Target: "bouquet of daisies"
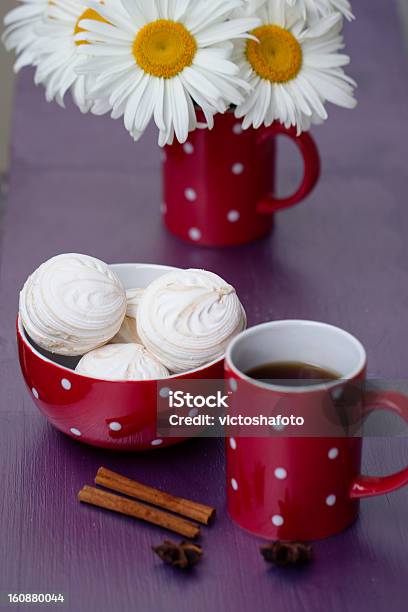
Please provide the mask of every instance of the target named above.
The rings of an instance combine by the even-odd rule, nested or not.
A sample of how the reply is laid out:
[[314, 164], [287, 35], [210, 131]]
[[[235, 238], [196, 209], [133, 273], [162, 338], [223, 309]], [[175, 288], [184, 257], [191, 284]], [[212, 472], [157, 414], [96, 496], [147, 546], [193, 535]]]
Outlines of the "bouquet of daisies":
[[122, 117], [126, 130], [137, 141], [153, 119], [158, 129], [160, 146], [172, 144], [174, 138], [183, 143], [198, 126], [212, 128], [215, 115], [232, 109], [244, 129], [280, 122], [287, 127], [295, 126], [299, 133], [327, 119], [326, 102], [349, 108], [355, 107], [354, 89], [357, 84], [343, 71], [350, 58], [341, 52], [344, 46], [342, 35], [343, 20], [353, 18], [349, 0], [19, 0], [19, 5], [6, 16], [3, 41], [7, 49], [16, 51], [15, 71], [29, 65], [35, 66], [35, 83], [44, 85], [46, 98], [63, 106], [68, 91], [82, 112], [109, 113], [114, 120]]

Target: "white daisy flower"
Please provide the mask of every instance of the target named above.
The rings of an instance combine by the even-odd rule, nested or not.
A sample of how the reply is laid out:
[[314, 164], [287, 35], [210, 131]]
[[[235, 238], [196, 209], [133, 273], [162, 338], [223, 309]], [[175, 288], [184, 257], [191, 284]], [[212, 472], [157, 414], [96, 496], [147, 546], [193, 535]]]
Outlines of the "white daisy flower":
[[36, 59], [36, 55], [33, 46], [37, 39], [35, 32], [36, 26], [41, 23], [48, 7], [48, 0], [19, 0], [20, 5], [9, 12], [4, 19], [4, 24], [6, 28], [2, 36], [2, 40], [5, 46], [8, 51], [14, 50], [18, 56], [17, 60], [13, 68], [17, 73], [22, 67], [34, 64]]
[[179, 142], [186, 142], [189, 132], [197, 127], [195, 104], [202, 108], [209, 128], [213, 126], [214, 113], [225, 112], [230, 104], [240, 104], [243, 100], [242, 90], [249, 91], [249, 86], [238, 77], [239, 69], [230, 59], [233, 50], [232, 39], [247, 37], [246, 32], [261, 23], [258, 18], [230, 18], [233, 10], [242, 7], [242, 0], [135, 0], [121, 0], [122, 8], [112, 8], [107, 5], [98, 10], [107, 23], [84, 20], [79, 25], [86, 31], [76, 36], [76, 41], [88, 41], [89, 45], [79, 51], [91, 56], [80, 69], [82, 73], [95, 75], [96, 86], [91, 93], [98, 99], [92, 110], [97, 114], [111, 110], [113, 118], [124, 117], [125, 127], [136, 140], [142, 135], [152, 117], [160, 131], [159, 138], [160, 147], [172, 143], [175, 135]]
[[354, 19], [354, 17], [349, 0], [284, 0], [290, 7], [294, 7], [299, 10], [305, 19], [308, 18], [314, 19], [318, 17], [325, 16], [334, 12], [338, 12], [345, 16], [350, 21]]
[[[86, 19], [91, 23], [104, 21], [98, 12], [100, 4], [96, 3], [94, 8], [89, 8], [83, 0], [50, 0], [46, 17], [36, 29], [37, 40], [34, 45], [35, 51], [38, 57], [36, 64], [35, 83], [44, 85], [46, 93], [46, 98], [49, 102], [54, 100], [64, 108], [64, 96], [69, 90], [75, 103], [83, 113], [88, 112], [93, 104], [93, 99], [88, 96], [90, 85], [86, 76], [78, 74], [76, 70], [84, 60], [84, 55], [79, 53], [80, 46], [87, 46], [85, 42], [75, 40], [75, 36], [83, 30], [79, 24], [81, 20]], [[113, 6], [117, 0], [104, 0]]]
[[236, 60], [240, 66], [242, 77], [250, 83], [253, 89], [244, 102], [236, 108], [236, 118], [244, 118], [243, 127], [245, 129], [252, 125], [258, 129], [262, 124], [269, 126], [275, 121], [279, 121], [287, 127], [296, 126], [299, 133], [310, 128], [311, 123], [319, 123], [327, 119], [327, 113], [324, 105], [327, 101], [346, 108], [354, 108], [356, 103], [353, 93], [356, 83], [344, 73], [343, 67], [349, 63], [349, 56], [337, 52], [344, 47], [341, 34], [342, 18], [338, 13], [320, 19], [308, 27], [296, 11], [287, 8], [282, 3], [270, 1], [260, 7], [256, 14], [261, 18], [262, 25], [250, 32], [257, 40], [240, 41], [236, 43]]

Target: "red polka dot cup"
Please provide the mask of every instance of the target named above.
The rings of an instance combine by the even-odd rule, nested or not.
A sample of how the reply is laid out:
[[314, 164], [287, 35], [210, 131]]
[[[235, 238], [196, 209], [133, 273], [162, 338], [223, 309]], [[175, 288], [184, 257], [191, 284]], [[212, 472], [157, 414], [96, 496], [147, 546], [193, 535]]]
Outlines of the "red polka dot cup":
[[[53, 355], [35, 346], [28, 337], [19, 319], [17, 323], [17, 335], [20, 365], [28, 389], [37, 407], [53, 426], [69, 436], [78, 440], [97, 447], [130, 451], [155, 449], [174, 444], [182, 440], [175, 438], [162, 438], [157, 435], [157, 380], [137, 381], [108, 381], [90, 378], [72, 370], [80, 359]], [[166, 266], [143, 264], [119, 264], [111, 266], [126, 288], [143, 288], [160, 276], [174, 269]], [[172, 379], [220, 379], [223, 375], [223, 359], [219, 359], [201, 368], [170, 377]]]
[[[243, 528], [261, 537], [273, 540], [316, 540], [337, 534], [357, 518], [360, 498], [388, 493], [408, 483], [408, 468], [387, 477], [372, 477], [361, 475], [362, 436], [352, 437], [327, 436], [301, 437], [302, 433], [289, 438], [284, 429], [270, 437], [231, 437], [227, 439], [227, 490], [228, 510], [233, 520]], [[266, 323], [247, 330], [233, 340], [226, 353], [225, 374], [230, 391], [230, 414], [244, 413], [249, 404], [255, 406], [288, 407], [291, 413], [319, 422], [328, 396], [333, 398], [332, 406], [351, 387], [360, 388], [361, 394], [353, 402], [353, 414], [362, 418], [377, 407], [394, 411], [408, 422], [408, 398], [393, 391], [377, 391], [366, 394], [363, 390], [366, 368], [366, 353], [361, 343], [347, 332], [323, 323], [296, 320]], [[275, 362], [307, 362], [338, 373], [341, 379], [305, 387], [289, 387], [266, 383], [249, 378], [245, 373], [258, 366]], [[332, 426], [330, 421], [327, 425], [327, 434]]]
[[[268, 234], [273, 226], [275, 212], [290, 207], [304, 200], [316, 185], [320, 171], [319, 153], [313, 139], [308, 132], [296, 137], [296, 130], [284, 128], [281, 124], [275, 124], [268, 128], [242, 130], [241, 124], [231, 112], [216, 116], [214, 130], [198, 129], [190, 134], [188, 142], [184, 144], [176, 143], [166, 148], [163, 155], [164, 175], [163, 213], [166, 226], [172, 233], [189, 242], [206, 246], [230, 246], [250, 242]], [[280, 199], [274, 196], [276, 181], [276, 138], [279, 134], [288, 137], [298, 146], [304, 162], [304, 175], [300, 186], [292, 196]]]

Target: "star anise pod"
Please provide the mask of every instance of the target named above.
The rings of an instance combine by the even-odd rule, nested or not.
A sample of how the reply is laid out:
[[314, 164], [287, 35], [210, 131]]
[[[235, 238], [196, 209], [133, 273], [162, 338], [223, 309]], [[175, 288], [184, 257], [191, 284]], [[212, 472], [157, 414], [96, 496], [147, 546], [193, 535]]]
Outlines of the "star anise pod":
[[165, 540], [161, 545], [152, 547], [153, 551], [157, 554], [164, 563], [183, 569], [188, 569], [196, 565], [201, 560], [202, 554], [202, 547], [196, 544], [187, 541], [183, 541], [178, 544], [169, 540]]
[[265, 561], [270, 562], [280, 567], [289, 566], [298, 566], [307, 564], [312, 560], [313, 556], [312, 546], [309, 544], [301, 542], [285, 542], [277, 541], [261, 547], [260, 551]]

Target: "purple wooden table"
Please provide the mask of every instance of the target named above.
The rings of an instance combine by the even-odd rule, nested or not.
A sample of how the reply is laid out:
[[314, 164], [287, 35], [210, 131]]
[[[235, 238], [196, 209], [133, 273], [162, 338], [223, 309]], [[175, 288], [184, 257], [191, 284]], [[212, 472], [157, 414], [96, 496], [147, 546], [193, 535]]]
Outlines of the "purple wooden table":
[[[408, 357], [408, 288], [406, 175], [408, 152], [408, 78], [394, 3], [373, 0], [356, 5], [358, 22], [347, 30], [354, 74], [360, 83], [358, 111], [351, 113], [331, 109], [331, 119], [325, 127], [315, 131], [324, 161], [322, 183], [306, 204], [280, 215], [274, 236], [244, 248], [229, 250], [193, 249], [167, 234], [160, 224], [159, 151], [150, 132], [139, 145], [134, 145], [118, 122], [82, 116], [72, 108], [64, 112], [43, 102], [43, 92], [34, 88], [30, 71], [20, 78], [15, 109], [10, 191], [3, 220], [0, 328], [0, 474], [0, 596], [10, 592], [63, 592], [69, 603], [64, 607], [75, 612], [190, 610], [320, 612], [402, 611], [407, 609], [408, 488], [385, 497], [364, 501], [360, 521], [341, 535], [316, 545], [316, 562], [305, 571], [280, 571], [266, 567], [258, 552], [259, 541], [232, 525], [225, 512], [223, 446], [221, 440], [193, 441], [172, 449], [143, 454], [117, 454], [86, 447], [54, 431], [35, 409], [19, 374], [14, 334], [18, 292], [27, 275], [44, 260], [60, 252], [86, 252], [110, 262], [141, 261], [213, 269], [235, 285], [246, 306], [251, 324], [270, 319], [294, 317], [319, 319], [343, 326], [360, 337], [369, 350], [371, 377], [406, 378]], [[206, 558], [199, 570], [187, 576], [161, 565], [149, 548], [167, 533], [90, 507], [80, 507], [75, 496], [84, 483], [90, 483], [101, 464], [157, 486], [213, 504], [220, 511], [217, 523], [203, 535]], [[367, 473], [384, 473], [408, 463], [407, 439], [372, 439], [366, 442], [364, 463]], [[280, 169], [282, 188], [289, 190], [298, 168], [293, 160]]]

